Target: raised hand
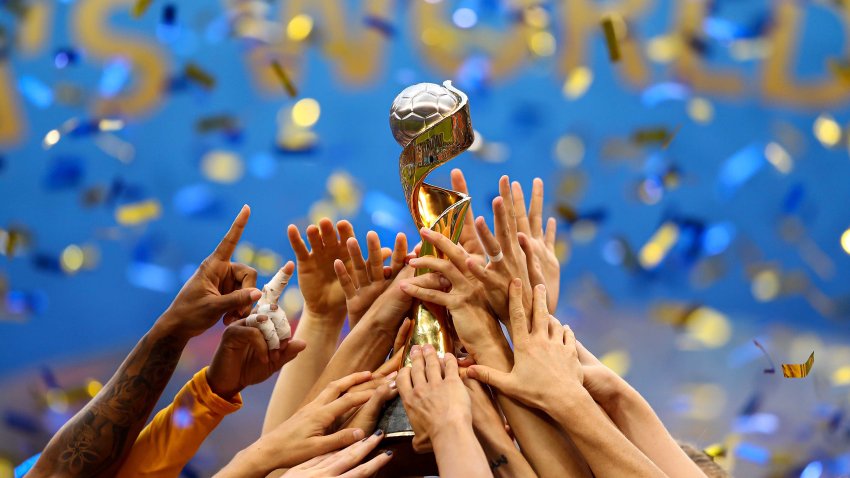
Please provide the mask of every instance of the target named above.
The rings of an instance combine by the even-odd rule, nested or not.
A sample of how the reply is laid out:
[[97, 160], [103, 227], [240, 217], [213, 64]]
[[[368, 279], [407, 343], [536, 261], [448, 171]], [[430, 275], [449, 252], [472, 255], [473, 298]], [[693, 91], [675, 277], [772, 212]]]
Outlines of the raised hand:
[[346, 312], [345, 295], [334, 271], [334, 260], [341, 260], [347, 269], [351, 267], [351, 260], [346, 244], [348, 239], [354, 237], [353, 228], [349, 222], [344, 220], [338, 222], [335, 229], [333, 223], [325, 217], [316, 225], [307, 226], [306, 235], [311, 248], [308, 250], [296, 225], [290, 225], [287, 231], [290, 242], [296, 257], [297, 265], [298, 283], [305, 302], [305, 310], [314, 316], [341, 321]]
[[212, 254], [206, 258], [182, 288], [172, 303], [159, 320], [171, 329], [173, 334], [185, 339], [199, 335], [213, 325], [223, 316], [226, 324], [248, 315], [254, 302], [261, 297], [261, 293], [256, 287], [257, 272], [249, 266], [229, 261], [247, 224], [250, 214], [250, 209], [246, 204], [239, 213], [226, 234]]
[[343, 417], [368, 401], [374, 393], [373, 389], [356, 392], [349, 391], [354, 386], [372, 379], [371, 371], [354, 373], [328, 384], [313, 400], [302, 407], [285, 421], [260, 437], [257, 441], [241, 452], [223, 469], [219, 472], [219, 476], [264, 476], [279, 468], [290, 468], [321, 455], [343, 448], [364, 438], [366, 434], [362, 429], [348, 428], [335, 431], [336, 425], [341, 422]]
[[401, 369], [397, 379], [398, 388], [410, 421], [417, 434], [423, 433], [429, 437], [436, 457], [440, 476], [490, 476], [489, 466], [481, 446], [476, 439], [472, 427], [472, 417], [471, 400], [459, 375], [458, 365], [454, 356], [448, 352], [441, 361], [432, 345], [423, 346], [413, 346], [410, 353], [412, 365]]
[[534, 288], [533, 311], [530, 332], [522, 300], [522, 282], [517, 278], [512, 281], [509, 288], [510, 308], [510, 321], [514, 346], [514, 365], [511, 372], [507, 373], [480, 365], [471, 366], [468, 370], [468, 376], [494, 387], [504, 393], [528, 405], [550, 413], [571, 396], [579, 392], [584, 392], [582, 369], [576, 348], [575, 337], [570, 328], [562, 325], [547, 312], [545, 286], [539, 285]]
[[528, 211], [526, 212], [525, 201], [521, 185], [516, 181], [511, 184], [514, 211], [520, 244], [526, 254], [528, 268], [532, 286], [543, 284], [547, 289], [547, 303], [550, 311], [556, 311], [560, 287], [560, 263], [555, 253], [555, 243], [557, 228], [557, 223], [554, 217], [548, 218], [544, 232], [542, 215], [544, 192], [544, 185], [541, 179], [535, 177], [532, 188], [532, 196]]
[[[503, 175], [499, 182], [500, 196], [493, 200], [495, 235], [490, 231], [483, 217], [478, 217], [475, 222], [476, 231], [490, 260], [485, 267], [475, 261], [468, 261], [469, 270], [484, 284], [489, 305], [494, 313], [506, 324], [509, 320], [507, 289], [512, 278], [520, 278], [525, 292], [524, 297], [531, 297], [531, 290], [526, 257], [518, 242], [514, 208], [508, 177]], [[530, 312], [531, 302], [525, 298], [524, 309]]]
[[348, 238], [347, 247], [354, 273], [350, 275], [343, 261], [338, 259], [334, 263], [334, 270], [345, 295], [349, 324], [351, 328], [355, 326], [381, 293], [388, 287], [405, 265], [405, 259], [407, 255], [407, 238], [403, 233], [399, 233], [396, 237], [394, 248], [392, 252], [390, 266], [384, 267], [384, 261], [387, 250], [382, 249], [377, 233], [370, 231], [367, 235], [367, 241], [368, 259], [364, 259], [358, 241], [354, 238]]
[[[269, 350], [267, 343], [259, 329], [245, 325], [246, 319], [242, 319], [226, 327], [211, 364], [207, 371], [207, 380], [213, 392], [225, 399], [229, 399], [248, 386], [265, 381], [306, 347], [305, 342], [298, 340], [284, 340], [279, 349]], [[269, 320], [262, 315], [261, 319]]]
[[455, 244], [443, 235], [424, 228], [420, 231], [424, 238], [430, 242], [448, 258], [448, 260], [430, 256], [411, 259], [409, 265], [419, 268], [426, 268], [439, 273], [451, 283], [451, 289], [445, 292], [444, 287], [434, 288], [421, 287], [414, 284], [402, 284], [401, 288], [408, 294], [423, 301], [445, 306], [452, 315], [454, 326], [459, 338], [474, 359], [484, 350], [507, 345], [497, 321], [487, 312], [488, 306], [485, 287], [469, 270], [474, 261], [460, 245]]
[[349, 478], [367, 478], [372, 476], [392, 459], [392, 451], [386, 450], [365, 463], [359, 464], [382, 440], [384, 434], [378, 435], [373, 434], [368, 438], [335, 452], [319, 456], [288, 470], [283, 476], [287, 478], [330, 478], [334, 477]]

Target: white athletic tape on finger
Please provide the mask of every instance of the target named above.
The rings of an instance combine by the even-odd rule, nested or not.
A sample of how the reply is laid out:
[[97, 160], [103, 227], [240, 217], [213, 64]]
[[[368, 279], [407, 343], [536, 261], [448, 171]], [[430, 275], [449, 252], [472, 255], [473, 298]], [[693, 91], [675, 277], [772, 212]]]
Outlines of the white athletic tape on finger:
[[276, 310], [272, 310], [272, 305], [262, 305], [258, 308], [257, 315], [267, 315], [272, 322], [275, 328], [279, 340], [282, 341], [291, 338], [291, 329], [285, 313], [282, 308], [276, 306]]
[[291, 275], [285, 273], [282, 267], [275, 275], [263, 288], [263, 295], [260, 299], [259, 304], [277, 304], [278, 301], [282, 293], [291, 277]]
[[[291, 276], [281, 268], [269, 282], [262, 288], [263, 294], [258, 302], [257, 311], [246, 319], [246, 325], [258, 328], [262, 332], [270, 350], [280, 349], [280, 341], [291, 338], [291, 328], [285, 313], [279, 306], [275, 310], [271, 310], [271, 306], [276, 305]], [[268, 320], [260, 322], [256, 319], [260, 315], [268, 316]]]
[[270, 350], [276, 350], [280, 348], [280, 343], [274, 323], [270, 320], [258, 321], [258, 316], [266, 314], [251, 314], [246, 320], [246, 325], [254, 327], [259, 329], [263, 335]]
[[495, 263], [499, 262], [503, 260], [504, 256], [502, 251], [501, 251], [495, 256], [488, 256], [490, 262]]

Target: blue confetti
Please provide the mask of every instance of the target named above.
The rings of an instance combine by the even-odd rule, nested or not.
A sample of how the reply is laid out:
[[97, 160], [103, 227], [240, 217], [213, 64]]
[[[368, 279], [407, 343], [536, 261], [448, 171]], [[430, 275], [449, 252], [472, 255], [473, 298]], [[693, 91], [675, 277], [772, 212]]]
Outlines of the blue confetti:
[[39, 79], [31, 76], [21, 76], [18, 82], [18, 86], [21, 93], [30, 103], [39, 108], [44, 109], [52, 105], [54, 100], [54, 94], [51, 88]]
[[753, 414], [737, 417], [733, 425], [733, 429], [737, 433], [747, 434], [751, 433], [772, 434], [779, 428], [779, 419], [776, 415], [767, 413], [757, 413]]
[[753, 177], [767, 163], [764, 153], [764, 145], [756, 143], [744, 148], [735, 153], [724, 161], [718, 175], [718, 192], [722, 198], [727, 199], [731, 197], [736, 191]]
[[173, 291], [177, 286], [177, 279], [175, 273], [169, 269], [155, 264], [140, 262], [132, 262], [127, 269], [127, 280], [134, 286], [159, 292], [168, 293]]
[[61, 48], [56, 51], [54, 58], [54, 64], [57, 69], [63, 69], [69, 66], [73, 65], [77, 62], [78, 56], [77, 52], [72, 49], [68, 48]]
[[653, 107], [665, 101], [681, 101], [689, 98], [691, 94], [691, 89], [687, 86], [679, 83], [671, 82], [666, 82], [653, 85], [644, 90], [641, 97], [643, 104], [649, 107]]
[[102, 96], [106, 98], [110, 98], [116, 96], [123, 89], [130, 79], [131, 67], [130, 63], [126, 60], [122, 58], [116, 58], [106, 64], [99, 82], [99, 91]]
[[723, 252], [728, 248], [735, 236], [735, 228], [733, 224], [729, 222], [721, 222], [723, 223], [713, 224], [706, 229], [702, 237], [702, 248], [706, 255], [711, 256], [717, 255]]
[[800, 478], [820, 478], [823, 472], [823, 464], [819, 461], [813, 461], [806, 466], [800, 474]]
[[786, 194], [783, 200], [782, 211], [787, 214], [792, 214], [798, 211], [803, 201], [805, 194], [803, 183], [799, 182], [792, 186]]
[[248, 162], [248, 168], [250, 173], [254, 176], [261, 179], [270, 179], [277, 173], [277, 162], [269, 153], [258, 153], [251, 157]]
[[15, 468], [14, 473], [14, 478], [22, 478], [30, 471], [37, 461], [41, 454], [42, 453], [37, 453], [37, 454], [29, 458], [23, 462], [17, 467]]
[[193, 185], [185, 186], [176, 192], [173, 201], [175, 209], [180, 215], [187, 217], [211, 217], [216, 216], [222, 207], [221, 202], [216, 196], [213, 189], [209, 185], [201, 183]]
[[73, 156], [60, 156], [53, 159], [43, 180], [44, 187], [49, 190], [61, 190], [75, 187], [82, 181], [84, 172], [83, 163], [80, 158]]
[[377, 30], [382, 33], [386, 37], [391, 37], [396, 34], [396, 30], [394, 26], [387, 20], [383, 18], [376, 16], [368, 15], [364, 17], [364, 24], [368, 27], [373, 28]]
[[7, 410], [4, 414], [4, 423], [9, 427], [25, 433], [35, 434], [45, 431], [39, 420], [31, 415], [12, 410]]
[[758, 464], [763, 465], [767, 464], [770, 458], [770, 452], [768, 449], [746, 442], [741, 442], [735, 449], [735, 455], [739, 458]]

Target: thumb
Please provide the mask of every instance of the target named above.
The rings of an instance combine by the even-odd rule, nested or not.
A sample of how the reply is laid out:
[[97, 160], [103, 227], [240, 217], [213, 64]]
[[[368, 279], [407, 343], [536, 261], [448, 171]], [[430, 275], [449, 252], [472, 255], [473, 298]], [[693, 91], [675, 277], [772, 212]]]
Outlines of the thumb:
[[513, 389], [513, 383], [510, 378], [510, 374], [496, 370], [490, 367], [481, 365], [473, 365], [468, 368], [467, 373], [468, 377], [472, 378], [478, 381], [496, 388], [509, 394]]
[[241, 308], [252, 304], [258, 300], [262, 296], [262, 292], [255, 288], [244, 288], [232, 292], [228, 294], [217, 297], [213, 303], [217, 311], [224, 312]]
[[326, 436], [320, 437], [316, 440], [316, 446], [312, 453], [314, 455], [327, 453], [344, 448], [364, 438], [366, 433], [361, 429], [357, 428], [347, 428]]

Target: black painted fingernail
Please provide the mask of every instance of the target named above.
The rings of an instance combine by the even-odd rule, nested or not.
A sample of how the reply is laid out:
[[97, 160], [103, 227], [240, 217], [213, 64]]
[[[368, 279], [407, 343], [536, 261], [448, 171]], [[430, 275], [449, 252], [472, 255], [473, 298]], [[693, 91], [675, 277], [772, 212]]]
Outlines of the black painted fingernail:
[[374, 433], [375, 436], [381, 436], [383, 434], [383, 430], [379, 429], [377, 429]]
[[394, 453], [390, 450], [385, 450], [384, 453], [388, 456], [392, 456], [393, 454]]

